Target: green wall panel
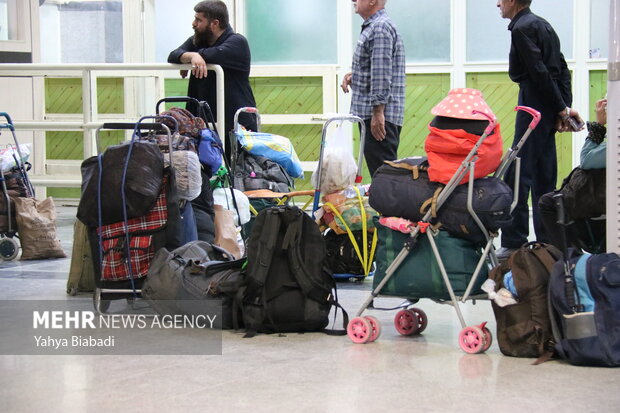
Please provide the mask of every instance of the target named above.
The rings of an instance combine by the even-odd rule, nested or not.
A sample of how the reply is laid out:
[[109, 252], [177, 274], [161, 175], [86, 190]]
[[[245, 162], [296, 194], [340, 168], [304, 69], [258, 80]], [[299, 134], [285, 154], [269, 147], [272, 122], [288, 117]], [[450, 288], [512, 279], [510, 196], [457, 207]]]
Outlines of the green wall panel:
[[596, 121], [595, 107], [596, 101], [597, 101], [605, 97], [607, 93], [607, 71], [591, 71], [590, 74], [590, 84], [589, 107], [589, 118], [586, 120]]
[[[58, 159], [79, 160], [84, 159], [83, 144], [83, 133], [74, 131], [51, 131], [46, 133], [46, 157], [49, 159]], [[124, 131], [102, 131], [100, 135], [102, 148], [120, 143], [124, 140]]]
[[[82, 113], [82, 78], [45, 78], [45, 101], [46, 113]], [[97, 100], [99, 113], [105, 114], [116, 113], [124, 113], [124, 80], [121, 78], [99, 78], [97, 81]]]
[[319, 77], [275, 77], [271, 78], [261, 77], [256, 77], [251, 79], [251, 84], [259, 110], [264, 113], [275, 114], [310, 114], [323, 112], [322, 103], [322, 79]]

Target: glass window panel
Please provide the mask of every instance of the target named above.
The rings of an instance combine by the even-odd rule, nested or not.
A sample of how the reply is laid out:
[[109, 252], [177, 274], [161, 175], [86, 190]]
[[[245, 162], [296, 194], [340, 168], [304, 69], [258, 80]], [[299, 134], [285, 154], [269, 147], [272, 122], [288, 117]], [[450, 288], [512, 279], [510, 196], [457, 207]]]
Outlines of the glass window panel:
[[591, 22], [590, 45], [590, 58], [607, 58], [609, 55], [609, 20], [610, 0], [591, 0]]
[[[441, 0], [417, 2], [413, 8], [410, 0], [390, 0], [386, 5], [386, 10], [394, 22], [403, 39], [405, 47], [406, 59], [408, 63], [417, 62], [450, 62], [450, 35], [451, 31], [450, 12], [450, 0]], [[363, 21], [359, 15], [354, 15], [353, 20], [353, 41], [355, 46], [360, 30]]]
[[58, 1], [46, 1], [40, 7], [40, 23], [42, 59], [42, 63], [119, 63], [123, 61], [122, 1], [118, 0], [110, 1], [74, 1], [70, 2]]
[[252, 64], [302, 64], [306, 63], [323, 64], [337, 63], [337, 44], [336, 37], [337, 31], [336, 0], [315, 0], [311, 1], [303, 0], [246, 0], [246, 30], [252, 54]]
[[[482, 0], [467, 0], [467, 60], [472, 62], [481, 61], [507, 61], [510, 44], [510, 33], [506, 30], [510, 20], [501, 18], [496, 1]], [[573, 0], [536, 0], [531, 7], [532, 12], [546, 19], [554, 28], [560, 39], [562, 51], [566, 59], [573, 59]]]
[[14, 40], [14, 33], [11, 32], [13, 28], [9, 26], [11, 19], [9, 15], [10, 10], [9, 9], [9, 0], [0, 0], [0, 41]]
[[[192, 24], [195, 12], [193, 10], [194, 6], [198, 3], [198, 0], [155, 0], [155, 26], [156, 62], [167, 62], [168, 55], [173, 50], [177, 48], [188, 38], [193, 35]], [[231, 13], [229, 8], [229, 15]]]

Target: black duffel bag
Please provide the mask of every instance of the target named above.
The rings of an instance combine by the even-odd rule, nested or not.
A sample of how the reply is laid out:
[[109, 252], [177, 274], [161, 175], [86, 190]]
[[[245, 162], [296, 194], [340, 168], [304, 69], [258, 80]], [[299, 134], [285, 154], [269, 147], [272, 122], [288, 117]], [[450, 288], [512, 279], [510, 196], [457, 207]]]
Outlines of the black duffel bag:
[[[391, 162], [387, 161], [375, 173], [369, 192], [369, 205], [382, 215], [401, 217], [413, 221], [420, 221], [430, 208], [432, 215], [431, 224], [440, 226], [454, 236], [466, 239], [478, 245], [484, 245], [486, 240], [482, 232], [467, 209], [467, 200], [468, 184], [459, 185], [441, 207], [437, 208], [436, 201], [445, 185], [429, 181], [427, 170], [426, 158], [416, 157], [403, 159]], [[510, 208], [512, 201], [512, 190], [499, 178], [487, 177], [474, 180], [472, 205], [474, 209], [487, 231], [494, 232], [511, 221]]]
[[[131, 144], [124, 144], [108, 147], [101, 156], [101, 166], [97, 155], [82, 161], [81, 169], [82, 175], [82, 191], [77, 213], [77, 218], [89, 227], [96, 227], [100, 225], [107, 225], [125, 220], [123, 210], [126, 206], [127, 219], [139, 217], [144, 215], [151, 209], [160, 193], [164, 172], [164, 162], [163, 157], [157, 145], [149, 142], [135, 142]], [[133, 146], [128, 164], [124, 185], [123, 184], [123, 172], [129, 150]], [[100, 197], [101, 204], [102, 222], [98, 220], [99, 202]], [[99, 180], [100, 168], [102, 172], [101, 187], [99, 189]], [[123, 191], [125, 195], [125, 206], [122, 197]]]
[[564, 180], [559, 191], [564, 197], [564, 206], [568, 220], [598, 217], [606, 213], [606, 168], [585, 170], [576, 166]]
[[212, 314], [221, 310], [221, 317], [215, 319], [214, 327], [225, 329], [237, 328], [242, 326], [241, 313], [236, 317], [234, 298], [243, 280], [241, 271], [246, 259], [234, 260], [226, 250], [203, 241], [192, 241], [170, 252], [164, 248], [159, 249], [154, 258], [141, 290], [142, 295], [158, 313], [174, 315], [197, 315]]

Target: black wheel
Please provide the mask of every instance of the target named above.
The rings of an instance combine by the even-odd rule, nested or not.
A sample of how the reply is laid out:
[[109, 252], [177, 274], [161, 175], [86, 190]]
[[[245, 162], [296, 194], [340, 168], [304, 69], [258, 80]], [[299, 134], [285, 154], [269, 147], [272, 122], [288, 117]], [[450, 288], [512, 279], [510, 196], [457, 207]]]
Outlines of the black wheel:
[[18, 255], [19, 249], [18, 243], [12, 238], [5, 237], [0, 239], [0, 258], [7, 261], [12, 260]]
[[93, 303], [95, 310], [99, 313], [104, 313], [109, 309], [111, 302], [110, 300], [105, 300], [101, 298], [101, 292], [97, 289], [96, 289], [93, 295]]

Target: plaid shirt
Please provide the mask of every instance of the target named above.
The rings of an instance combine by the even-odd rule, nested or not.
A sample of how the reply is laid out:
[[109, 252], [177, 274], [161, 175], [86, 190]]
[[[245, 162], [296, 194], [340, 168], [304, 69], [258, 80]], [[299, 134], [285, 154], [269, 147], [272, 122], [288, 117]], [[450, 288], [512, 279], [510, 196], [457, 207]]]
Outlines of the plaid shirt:
[[353, 58], [352, 73], [352, 96], [351, 113], [365, 119], [371, 119], [373, 106], [385, 104], [385, 120], [402, 127], [404, 120], [405, 86], [405, 54], [402, 39], [396, 28], [384, 9], [382, 9], [369, 18], [363, 23], [361, 32]]

